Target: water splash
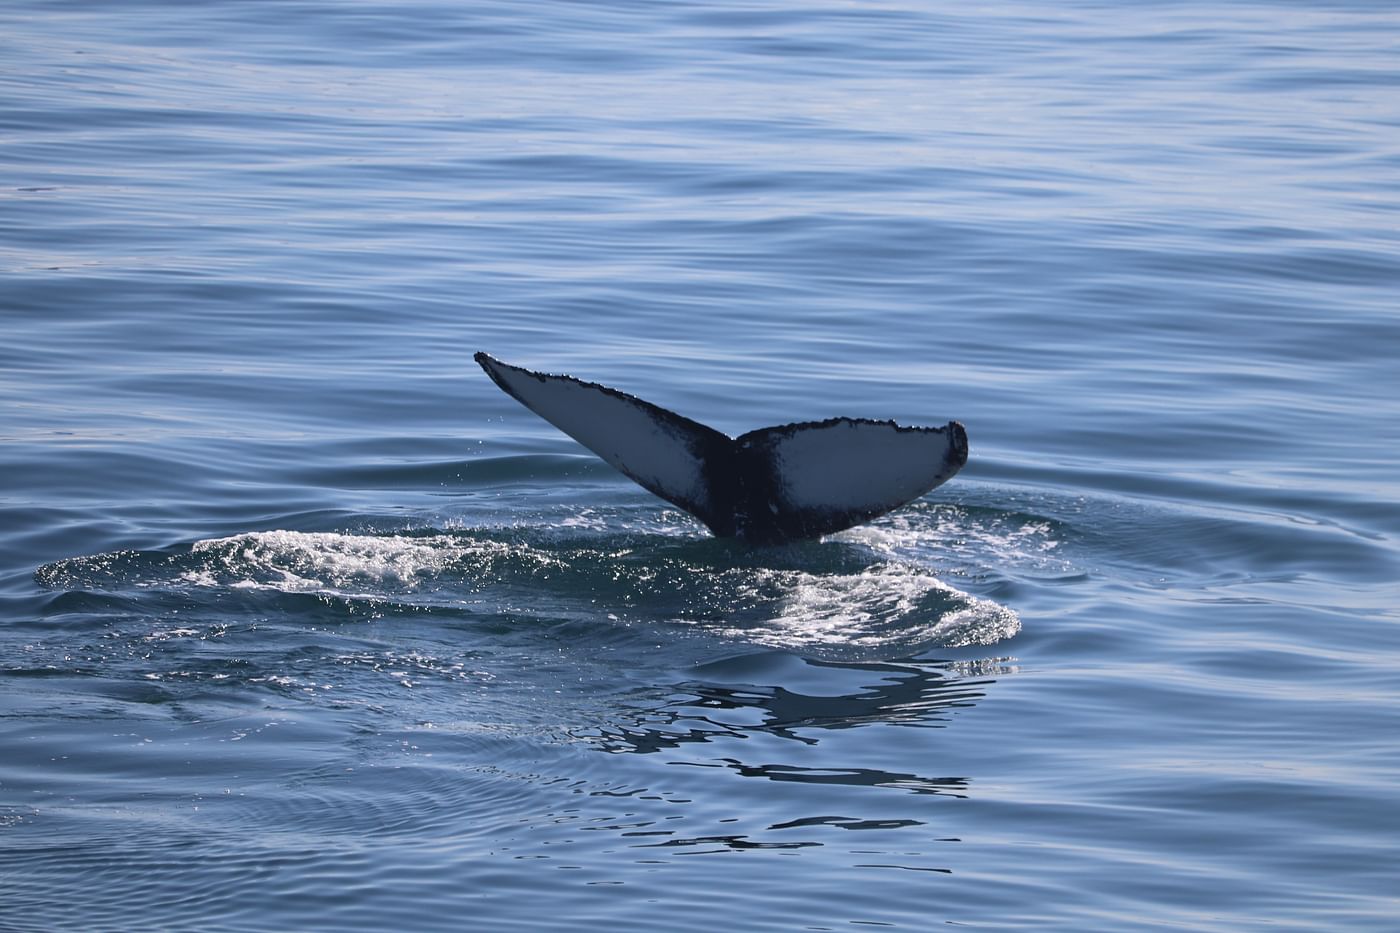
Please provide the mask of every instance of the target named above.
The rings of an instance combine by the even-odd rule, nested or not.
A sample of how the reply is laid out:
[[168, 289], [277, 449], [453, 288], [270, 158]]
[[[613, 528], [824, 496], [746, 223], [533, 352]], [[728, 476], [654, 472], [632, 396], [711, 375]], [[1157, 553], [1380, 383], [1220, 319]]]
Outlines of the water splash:
[[[420, 529], [378, 533], [262, 531], [197, 541], [182, 550], [118, 552], [68, 559], [38, 569], [36, 579], [53, 589], [114, 591], [128, 597], [158, 591], [201, 600], [216, 590], [320, 597], [344, 602], [349, 613], [367, 603], [406, 610], [447, 607], [495, 618], [586, 621], [606, 625], [681, 626], [716, 636], [794, 650], [854, 649], [884, 651], [995, 643], [1016, 634], [1021, 624], [1014, 610], [949, 585], [925, 557], [949, 540], [944, 524], [957, 519], [945, 511], [921, 512], [834, 539], [769, 549], [746, 548], [733, 542], [694, 537], [662, 516], [618, 531], [618, 516], [596, 509], [568, 520], [507, 528]], [[984, 530], [955, 541], [957, 564], [977, 563], [977, 554], [1030, 542], [1035, 550], [1049, 550], [1048, 532], [1022, 525], [1008, 533]]]

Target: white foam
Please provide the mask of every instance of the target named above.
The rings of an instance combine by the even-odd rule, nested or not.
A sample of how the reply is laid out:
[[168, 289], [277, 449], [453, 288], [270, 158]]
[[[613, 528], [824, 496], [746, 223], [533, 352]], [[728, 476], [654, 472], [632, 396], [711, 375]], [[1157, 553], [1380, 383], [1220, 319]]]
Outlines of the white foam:
[[934, 564], [943, 575], [952, 572], [979, 575], [989, 570], [1004, 572], [1014, 569], [1061, 574], [1073, 572], [1076, 568], [1061, 548], [1062, 542], [1050, 520], [1003, 513], [972, 513], [959, 506], [944, 504], [920, 504], [875, 523], [840, 532], [839, 540], [855, 542], [896, 558]]
[[1019, 632], [1020, 621], [1014, 612], [994, 602], [972, 596], [946, 584], [922, 568], [890, 562], [855, 574], [815, 574], [802, 571], [767, 571], [754, 582], [753, 592], [782, 592], [776, 613], [758, 629], [744, 629], [746, 635], [779, 647], [843, 646], [858, 647], [935, 642], [946, 647], [994, 643]]
[[357, 585], [389, 585], [410, 589], [458, 562], [493, 557], [562, 565], [556, 558], [521, 545], [490, 540], [444, 535], [420, 536], [392, 535], [382, 536], [299, 532], [278, 530], [196, 541], [191, 553], [205, 556], [208, 563], [183, 575], [186, 582], [199, 586], [226, 586], [294, 592], [311, 592]]

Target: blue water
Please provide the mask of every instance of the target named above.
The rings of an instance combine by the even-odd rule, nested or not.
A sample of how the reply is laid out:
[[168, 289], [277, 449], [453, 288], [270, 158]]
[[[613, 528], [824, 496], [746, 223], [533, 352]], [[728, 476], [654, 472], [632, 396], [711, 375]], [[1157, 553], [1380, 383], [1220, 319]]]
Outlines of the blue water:
[[[1400, 923], [1400, 183], [1400, 19], [1391, 3], [992, 3], [544, 2], [13, 3], [0, 20], [0, 929], [923, 930], [950, 924], [986, 929], [1395, 930]], [[836, 414], [968, 426], [972, 458], [960, 476], [907, 509], [822, 541], [761, 550], [714, 539], [499, 392], [470, 360], [473, 351], [618, 387], [728, 432]]]

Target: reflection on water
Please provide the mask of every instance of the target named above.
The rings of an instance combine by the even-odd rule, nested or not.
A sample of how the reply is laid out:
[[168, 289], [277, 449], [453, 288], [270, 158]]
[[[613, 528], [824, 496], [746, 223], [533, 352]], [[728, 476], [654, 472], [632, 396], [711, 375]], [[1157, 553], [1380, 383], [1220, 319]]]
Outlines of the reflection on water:
[[968, 780], [960, 777], [929, 778], [907, 773], [899, 773], [867, 768], [836, 769], [832, 768], [804, 768], [782, 765], [747, 766], [733, 759], [723, 759], [722, 764], [747, 777], [760, 777], [775, 781], [818, 784], [837, 784], [855, 786], [896, 788], [916, 793], [965, 795], [959, 792], [967, 788]]
[[[947, 872], [942, 838], [929, 828], [947, 819], [934, 799], [965, 799], [971, 795], [971, 777], [937, 772], [939, 742], [929, 729], [945, 729], [980, 700], [1009, 665], [1002, 661], [960, 662], [939, 661], [845, 662], [809, 659], [773, 649], [700, 664], [694, 678], [650, 692], [625, 694], [604, 711], [605, 723], [576, 730], [572, 736], [594, 752], [641, 757], [620, 766], [646, 781], [630, 788], [576, 788], [576, 795], [611, 800], [623, 808], [588, 818], [593, 807], [564, 806], [550, 812], [550, 820], [614, 833], [631, 848], [647, 849], [659, 865], [674, 857], [762, 850], [844, 850], [859, 832], [861, 846], [850, 866]], [[882, 767], [891, 748], [900, 750], [890, 761], [927, 763], [921, 771]], [[889, 729], [899, 730], [906, 738], [890, 742]]]
[[676, 685], [676, 693], [658, 705], [634, 709], [630, 721], [605, 728], [593, 740], [603, 751], [650, 753], [687, 744], [711, 742], [719, 737], [742, 738], [761, 733], [812, 745], [818, 744], [820, 730], [844, 729], [878, 723], [924, 726], [946, 725], [953, 709], [970, 708], [994, 680], [957, 677], [939, 662], [840, 662], [811, 659], [788, 659], [827, 673], [841, 672], [848, 676], [823, 678], [824, 685], [852, 678], [860, 683], [845, 695], [818, 695], [778, 684], [697, 681]]

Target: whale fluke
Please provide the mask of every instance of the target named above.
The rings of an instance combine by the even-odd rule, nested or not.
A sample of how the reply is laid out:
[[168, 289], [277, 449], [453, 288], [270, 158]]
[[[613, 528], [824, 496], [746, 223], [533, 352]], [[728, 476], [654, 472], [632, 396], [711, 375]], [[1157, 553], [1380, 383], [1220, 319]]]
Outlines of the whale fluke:
[[840, 418], [758, 429], [735, 438], [618, 390], [563, 375], [548, 375], [513, 366], [478, 351], [474, 358], [501, 389], [652, 493], [694, 515], [717, 537], [737, 536], [761, 545], [830, 534], [868, 521], [911, 502], [954, 476], [968, 460], [967, 436], [956, 420], [937, 428], [901, 426], [892, 421]]

